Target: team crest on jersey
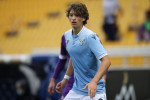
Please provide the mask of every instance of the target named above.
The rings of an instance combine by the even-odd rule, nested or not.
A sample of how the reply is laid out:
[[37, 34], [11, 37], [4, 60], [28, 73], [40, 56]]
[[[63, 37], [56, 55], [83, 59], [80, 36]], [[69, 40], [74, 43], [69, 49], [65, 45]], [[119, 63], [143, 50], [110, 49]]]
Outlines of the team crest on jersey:
[[83, 42], [86, 40], [78, 40], [80, 41], [80, 45], [83, 45]]

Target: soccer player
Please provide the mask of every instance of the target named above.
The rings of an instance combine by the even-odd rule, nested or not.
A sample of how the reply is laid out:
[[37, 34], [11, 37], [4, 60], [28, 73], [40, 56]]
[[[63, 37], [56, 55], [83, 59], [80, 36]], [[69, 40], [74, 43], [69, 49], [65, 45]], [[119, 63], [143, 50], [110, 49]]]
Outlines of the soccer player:
[[[61, 41], [61, 49], [58, 62], [56, 66], [56, 68], [54, 72], [48, 87], [48, 91], [50, 95], [54, 94], [55, 82], [55, 78], [56, 80], [59, 74], [64, 68], [67, 61], [67, 59], [69, 59], [70, 58], [66, 49], [66, 44], [64, 35], [63, 34]], [[73, 74], [69, 81], [66, 87], [65, 88], [61, 98], [62, 99], [65, 97], [72, 88], [74, 81], [74, 79]]]
[[89, 18], [89, 16], [88, 11], [85, 5], [86, 4], [78, 3], [74, 3], [70, 5], [70, 6], [67, 10], [66, 14], [71, 24], [72, 28], [72, 29], [66, 32], [65, 33], [66, 48], [70, 56], [70, 58], [67, 70], [63, 80], [57, 84], [56, 89], [57, 93], [62, 93], [64, 87], [67, 83], [73, 72], [74, 72], [74, 83], [72, 88], [64, 99], [65, 100], [106, 100], [106, 93], [105, 88], [104, 81], [103, 77], [102, 77], [109, 67], [111, 63], [107, 54], [99, 39], [95, 33], [84, 26]]

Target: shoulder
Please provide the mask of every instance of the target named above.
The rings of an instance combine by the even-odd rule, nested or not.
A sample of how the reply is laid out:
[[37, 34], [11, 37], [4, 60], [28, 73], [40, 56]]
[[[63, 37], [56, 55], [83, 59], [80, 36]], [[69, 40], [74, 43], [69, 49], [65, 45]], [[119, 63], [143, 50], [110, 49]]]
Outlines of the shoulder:
[[64, 36], [65, 40], [69, 38], [70, 38], [70, 37], [72, 34], [72, 29], [69, 30], [64, 33]]
[[72, 33], [72, 29], [69, 30], [64, 33], [64, 36], [67, 36], [71, 34]]
[[90, 41], [97, 40], [95, 41], [100, 40], [97, 34], [91, 30], [89, 29], [87, 29], [85, 30], [87, 41]]
[[87, 34], [85, 34], [87, 38], [94, 36], [96, 36], [96, 33], [91, 30], [87, 28], [85, 28], [84, 32]]

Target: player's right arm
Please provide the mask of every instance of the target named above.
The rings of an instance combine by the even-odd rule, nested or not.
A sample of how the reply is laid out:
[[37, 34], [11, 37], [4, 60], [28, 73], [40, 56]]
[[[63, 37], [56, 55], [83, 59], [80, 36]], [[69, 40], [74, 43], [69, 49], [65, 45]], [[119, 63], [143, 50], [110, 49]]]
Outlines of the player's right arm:
[[[57, 84], [56, 88], [56, 92], [60, 93], [64, 92], [62, 90], [66, 85], [68, 83], [68, 79], [64, 78], [62, 81]], [[71, 77], [74, 71], [72, 64], [71, 58], [70, 60], [69, 58], [69, 62], [67, 70], [65, 75], [69, 76], [70, 77]]]

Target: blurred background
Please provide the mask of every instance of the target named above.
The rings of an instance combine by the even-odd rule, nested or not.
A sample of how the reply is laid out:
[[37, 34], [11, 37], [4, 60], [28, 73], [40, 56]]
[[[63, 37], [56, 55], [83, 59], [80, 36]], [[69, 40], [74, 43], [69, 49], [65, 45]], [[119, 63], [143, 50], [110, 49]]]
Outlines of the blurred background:
[[[81, 0], [0, 0], [0, 100], [59, 100], [61, 94], [56, 93], [52, 96], [48, 95], [47, 89], [49, 82], [54, 70], [58, 60], [58, 56], [60, 52], [61, 40], [63, 33], [72, 28], [71, 27], [65, 12], [70, 3], [75, 2], [80, 2], [85, 3], [88, 9], [90, 17], [88, 21], [86, 26], [97, 34], [102, 42], [110, 57], [112, 65], [109, 70], [107, 75], [106, 84], [107, 96], [108, 100], [150, 100], [150, 0]], [[66, 70], [67, 65], [57, 78], [56, 83], [61, 80]]]

